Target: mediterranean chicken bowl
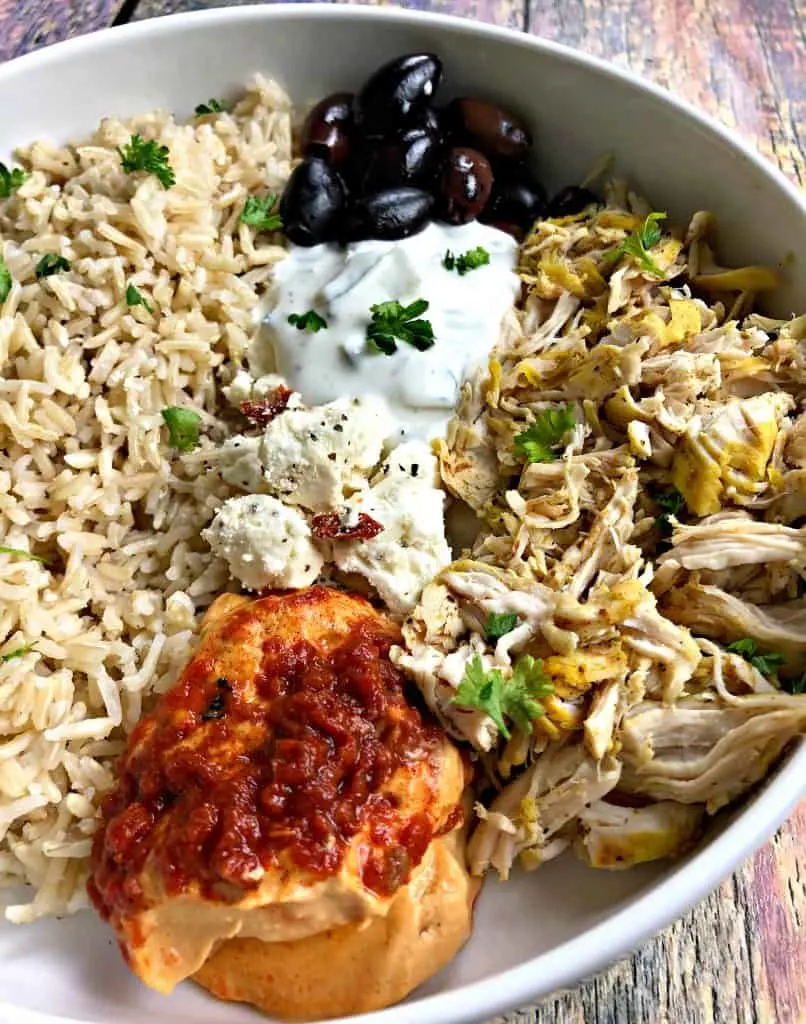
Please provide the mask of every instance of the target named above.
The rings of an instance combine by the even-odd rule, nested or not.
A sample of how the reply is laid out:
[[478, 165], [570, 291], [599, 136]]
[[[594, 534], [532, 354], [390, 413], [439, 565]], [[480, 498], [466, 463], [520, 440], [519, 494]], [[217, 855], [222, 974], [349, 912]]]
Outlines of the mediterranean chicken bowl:
[[[26, 130], [0, 165], [0, 475], [0, 873], [8, 947], [27, 932], [117, 940], [109, 976], [140, 979], [123, 1005], [217, 1020], [247, 1003], [275, 1020], [320, 1020], [375, 1012], [391, 1023], [395, 1005], [426, 985], [446, 990], [502, 932], [503, 967], [528, 961], [511, 936], [579, 938], [579, 966], [546, 967], [545, 978], [474, 1005], [423, 1011], [422, 1020], [466, 1020], [576, 977], [593, 964], [585, 935], [601, 935], [610, 956], [663, 920], [634, 906], [632, 923], [607, 925], [614, 907], [667, 876], [679, 910], [703, 888], [685, 881], [718, 830], [741, 825], [806, 731], [806, 323], [789, 284], [796, 253], [742, 244], [725, 203], [682, 171], [675, 193], [615, 141], [564, 142], [504, 74], [468, 65], [473, 30], [409, 17], [315, 11], [315, 21], [384, 26], [383, 44], [357, 74], [341, 59], [305, 86], [278, 50], [209, 83], [184, 110], [168, 87], [137, 110], [112, 103], [90, 134]], [[302, 57], [311, 45], [302, 15], [279, 11], [188, 19], [187, 51], [198, 58], [217, 25], [244, 39], [250, 26], [284, 26]], [[547, 49], [543, 70], [561, 84], [570, 59]], [[580, 879], [570, 913], [545, 893]], [[489, 34], [490, 58], [501, 49], [522, 56], [507, 35]], [[613, 78], [651, 108], [666, 102]], [[27, 993], [21, 1007], [54, 1011]], [[689, 115], [671, 107], [669, 131]], [[176, 36], [154, 29], [158, 48]]]

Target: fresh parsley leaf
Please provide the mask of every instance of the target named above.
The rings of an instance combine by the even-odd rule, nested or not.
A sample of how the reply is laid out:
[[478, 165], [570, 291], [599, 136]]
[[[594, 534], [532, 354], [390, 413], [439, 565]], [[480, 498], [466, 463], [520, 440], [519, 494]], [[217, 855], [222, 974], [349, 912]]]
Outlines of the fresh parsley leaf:
[[783, 680], [779, 680], [781, 687], [787, 692], [793, 695], [801, 695], [806, 694], [806, 671], [801, 676], [795, 679]]
[[473, 270], [490, 263], [489, 251], [480, 246], [478, 246], [456, 257], [451, 250], [447, 250], [442, 262], [445, 269], [449, 271], [455, 270], [461, 277]]
[[656, 518], [655, 523], [662, 537], [667, 538], [673, 534], [673, 526], [670, 520], [670, 516], [678, 517], [687, 505], [684, 498], [674, 487], [669, 490], [655, 493], [653, 497], [656, 504], [664, 511]]
[[48, 564], [48, 560], [45, 558], [24, 550], [6, 546], [0, 546], [0, 554], [5, 554], [13, 556], [17, 556], [26, 559], [37, 561], [43, 564]]
[[28, 177], [28, 174], [20, 168], [9, 169], [4, 163], [0, 162], [0, 198], [8, 198], [15, 193]]
[[310, 309], [301, 314], [292, 313], [287, 318], [288, 323], [296, 327], [300, 331], [304, 331], [315, 333], [322, 329], [326, 329], [328, 325], [326, 320], [322, 317], [313, 309]]
[[370, 350], [391, 356], [397, 349], [397, 342], [400, 341], [410, 345], [419, 351], [425, 351], [434, 345], [435, 341], [432, 324], [429, 320], [419, 319], [420, 315], [428, 310], [430, 304], [424, 299], [418, 299], [407, 306], [403, 306], [397, 301], [389, 301], [371, 306], [371, 321], [367, 327], [366, 336]]
[[125, 299], [128, 306], [133, 306], [142, 305], [149, 313], [153, 313], [153, 307], [149, 301], [144, 297], [134, 285], [130, 283], [126, 287]]
[[271, 192], [264, 196], [252, 196], [248, 197], [240, 215], [240, 221], [253, 227], [259, 232], [269, 232], [281, 230], [283, 226], [281, 218], [278, 213], [272, 212], [278, 201], [278, 196]]
[[175, 175], [168, 161], [169, 151], [167, 147], [159, 144], [153, 140], [146, 141], [138, 134], [133, 134], [126, 146], [118, 149], [122, 167], [127, 174], [142, 171], [154, 174], [166, 190], [174, 185], [176, 180]]
[[39, 279], [53, 275], [61, 271], [69, 271], [71, 266], [70, 262], [60, 255], [53, 253], [46, 253], [39, 261], [35, 269], [36, 277]]
[[201, 416], [193, 410], [183, 407], [169, 407], [162, 410], [161, 415], [169, 430], [169, 442], [171, 446], [182, 452], [190, 451], [199, 444]]
[[777, 678], [778, 670], [785, 660], [785, 656], [777, 652], [770, 652], [765, 654], [759, 653], [756, 641], [751, 638], [744, 638], [728, 645], [727, 650], [732, 653], [739, 654], [763, 675]]
[[486, 639], [491, 642], [499, 639], [514, 630], [518, 622], [518, 616], [515, 614], [503, 614], [489, 613], [485, 628]]
[[573, 405], [569, 404], [560, 409], [548, 408], [539, 413], [527, 430], [515, 436], [514, 443], [516, 452], [524, 456], [529, 463], [540, 463], [553, 461], [556, 456], [553, 449], [559, 446], [565, 436], [576, 424]]
[[0, 655], [0, 661], [7, 663], [18, 658], [22, 657], [28, 653], [36, 649], [34, 644], [30, 644], [16, 649], [15, 649], [7, 653]]
[[12, 276], [2, 257], [0, 255], [0, 303], [5, 302], [12, 288]]
[[663, 235], [658, 222], [666, 219], [666, 212], [653, 212], [648, 215], [639, 229], [631, 234], [605, 257], [608, 262], [615, 262], [623, 256], [629, 256], [645, 271], [654, 275], [659, 278], [664, 278], [664, 272], [652, 259], [648, 251], [658, 243]]
[[215, 113], [226, 112], [226, 106], [220, 101], [214, 98], [210, 98], [206, 103], [199, 104], [195, 108], [194, 114], [199, 117]]
[[533, 721], [545, 713], [540, 700], [553, 692], [553, 687], [543, 672], [542, 663], [527, 655], [522, 656], [515, 664], [510, 678], [506, 679], [498, 668], [485, 673], [480, 656], [476, 655], [466, 667], [465, 673], [453, 698], [454, 705], [483, 711], [492, 719], [505, 739], [509, 739], [511, 735], [505, 719], [509, 719], [526, 734], [531, 734]]

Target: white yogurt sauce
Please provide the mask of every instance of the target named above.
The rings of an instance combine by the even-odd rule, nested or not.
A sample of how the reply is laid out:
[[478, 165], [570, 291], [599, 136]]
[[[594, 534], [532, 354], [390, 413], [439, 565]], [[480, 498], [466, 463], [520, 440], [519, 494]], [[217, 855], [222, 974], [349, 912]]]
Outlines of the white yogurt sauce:
[[[501, 321], [519, 294], [520, 282], [514, 272], [518, 246], [512, 237], [499, 230], [474, 221], [461, 227], [432, 223], [415, 236], [395, 242], [366, 240], [341, 248], [329, 243], [308, 248], [294, 247], [276, 268], [269, 315], [249, 353], [250, 371], [255, 377], [278, 372], [308, 405], [320, 405], [346, 395], [375, 395], [384, 397], [399, 428], [396, 437], [435, 437], [442, 433], [457, 401], [461, 384], [487, 357], [498, 338]], [[421, 297], [430, 303], [422, 317], [431, 322], [436, 343], [423, 353], [400, 341], [391, 357], [369, 350], [366, 335], [372, 305], [396, 299], [404, 306]], [[479, 245], [489, 253], [490, 263], [461, 275], [441, 265], [447, 249], [457, 257]], [[290, 313], [302, 314], [312, 308], [327, 321], [327, 328], [312, 334], [287, 323]]]

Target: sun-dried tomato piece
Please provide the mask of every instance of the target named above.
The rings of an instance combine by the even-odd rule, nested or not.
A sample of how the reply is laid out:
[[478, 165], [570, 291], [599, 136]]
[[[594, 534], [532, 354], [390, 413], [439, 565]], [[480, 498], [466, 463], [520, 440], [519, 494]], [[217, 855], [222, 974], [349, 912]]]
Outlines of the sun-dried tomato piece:
[[327, 539], [351, 540], [355, 539], [364, 540], [373, 538], [383, 531], [384, 526], [364, 512], [359, 512], [356, 522], [351, 523], [337, 512], [317, 514], [311, 521], [312, 533], [318, 538]]
[[284, 386], [278, 386], [270, 395], [258, 400], [248, 400], [241, 402], [240, 407], [242, 413], [257, 425], [264, 426], [271, 422], [276, 416], [285, 410], [294, 391]]

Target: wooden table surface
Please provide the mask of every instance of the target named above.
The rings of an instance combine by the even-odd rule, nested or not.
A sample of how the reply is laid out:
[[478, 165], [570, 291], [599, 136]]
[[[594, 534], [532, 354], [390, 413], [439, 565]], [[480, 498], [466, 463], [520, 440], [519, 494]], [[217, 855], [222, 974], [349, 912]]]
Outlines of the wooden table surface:
[[[793, 180], [806, 187], [806, 0], [416, 0], [403, 6], [454, 13], [538, 34], [582, 49], [633, 70], [704, 108], [749, 140]], [[495, 1022], [510, 1024], [806, 1024], [806, 802], [802, 804], [775, 838], [704, 902], [630, 958], [575, 988]], [[99, 27], [179, 11], [222, 5], [202, 0], [0, 0], [0, 60]]]

